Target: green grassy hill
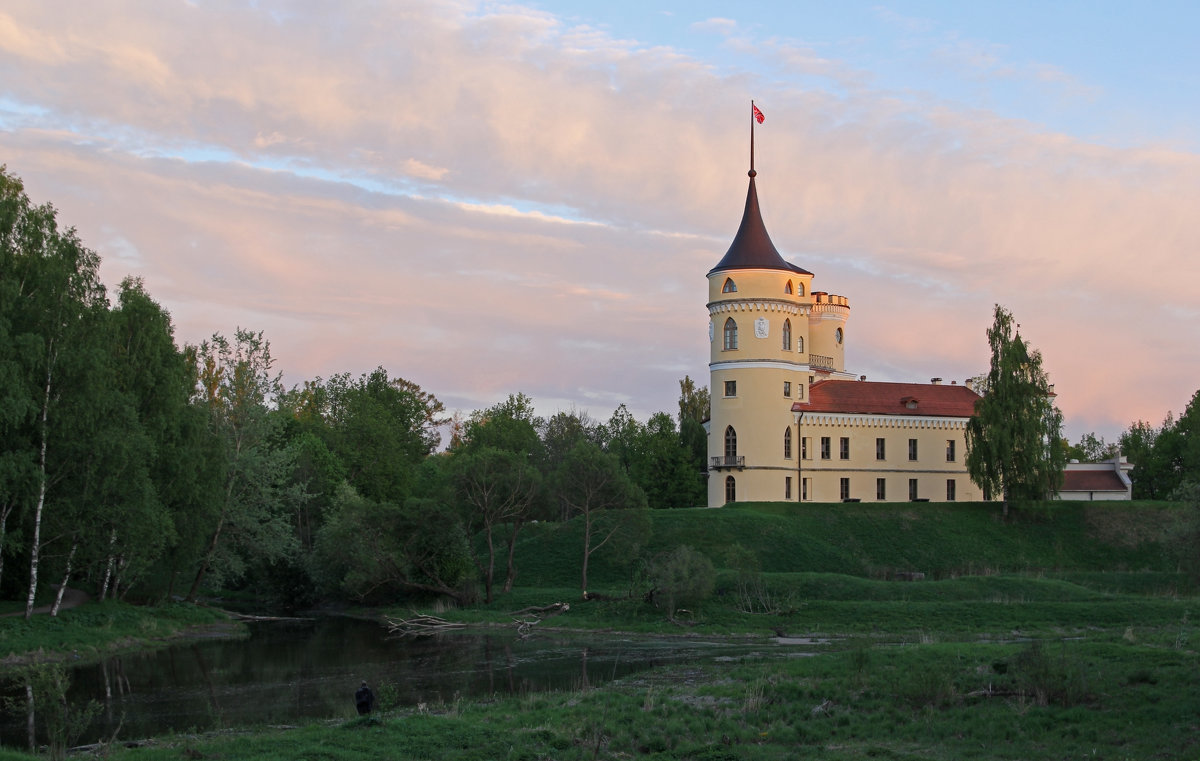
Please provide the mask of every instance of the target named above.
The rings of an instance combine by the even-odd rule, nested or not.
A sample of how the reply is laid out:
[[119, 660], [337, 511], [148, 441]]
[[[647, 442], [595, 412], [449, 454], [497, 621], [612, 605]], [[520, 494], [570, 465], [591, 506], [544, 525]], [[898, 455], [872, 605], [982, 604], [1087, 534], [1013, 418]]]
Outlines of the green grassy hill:
[[[1101, 572], [1110, 582], [1115, 571], [1146, 575], [1145, 583], [1157, 586], [1154, 576], [1177, 578], [1176, 563], [1164, 544], [1168, 532], [1182, 517], [1183, 509], [1161, 503], [1128, 502], [1118, 503], [1053, 502], [1013, 511], [1007, 522], [1001, 519], [1000, 506], [994, 503], [850, 504], [748, 504], [717, 509], [651, 510], [651, 529], [639, 554], [644, 558], [686, 544], [706, 554], [719, 569], [725, 567], [729, 548], [738, 544], [755, 554], [765, 574], [824, 573], [883, 579], [900, 572], [920, 572], [929, 580], [982, 575], [1043, 573], [1082, 581]], [[519, 586], [568, 587], [578, 582], [583, 540], [578, 520], [565, 524], [540, 524], [526, 528], [518, 547]], [[635, 558], [603, 549], [593, 556], [588, 585], [597, 590], [627, 587]]]

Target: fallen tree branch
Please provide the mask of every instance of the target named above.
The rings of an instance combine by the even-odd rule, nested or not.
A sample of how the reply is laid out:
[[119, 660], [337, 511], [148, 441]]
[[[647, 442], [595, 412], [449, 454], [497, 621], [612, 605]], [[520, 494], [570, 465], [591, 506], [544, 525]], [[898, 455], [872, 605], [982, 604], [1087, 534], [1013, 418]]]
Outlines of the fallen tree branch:
[[466, 624], [448, 621], [434, 616], [419, 614], [407, 619], [394, 619], [390, 617], [385, 617], [391, 633], [403, 636], [428, 636], [442, 632], [465, 629]]

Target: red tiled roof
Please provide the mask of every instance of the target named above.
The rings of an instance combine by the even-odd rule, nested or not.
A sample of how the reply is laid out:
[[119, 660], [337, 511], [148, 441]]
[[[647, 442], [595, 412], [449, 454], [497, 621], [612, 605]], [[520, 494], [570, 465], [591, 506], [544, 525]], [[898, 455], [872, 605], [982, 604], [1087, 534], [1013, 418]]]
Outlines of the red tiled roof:
[[1128, 489], [1114, 470], [1074, 470], [1066, 469], [1064, 473], [1064, 480], [1060, 491], [1072, 491], [1076, 492], [1091, 491], [1117, 491], [1124, 492]]
[[810, 386], [808, 403], [798, 402], [793, 405], [793, 411], [814, 412], [860, 413], [914, 416], [970, 417], [980, 396], [965, 386], [857, 381], [851, 380], [824, 380]]

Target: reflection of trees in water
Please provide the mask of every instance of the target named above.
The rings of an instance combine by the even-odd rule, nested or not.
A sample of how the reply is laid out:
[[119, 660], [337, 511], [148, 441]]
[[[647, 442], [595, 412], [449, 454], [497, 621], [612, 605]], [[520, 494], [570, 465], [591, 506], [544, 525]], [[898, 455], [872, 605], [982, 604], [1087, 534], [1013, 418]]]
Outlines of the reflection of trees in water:
[[[457, 698], [586, 689], [655, 664], [697, 655], [696, 648], [683, 655], [678, 648], [649, 647], [615, 640], [584, 639], [546, 631], [526, 641], [507, 634], [460, 633], [419, 639], [392, 639], [378, 623], [348, 619], [330, 619], [306, 626], [263, 625], [244, 641], [198, 641], [161, 650], [130, 654], [73, 671], [70, 699], [82, 705], [95, 698], [104, 709], [85, 738], [89, 743], [109, 736], [121, 725], [121, 738], [142, 737], [194, 728], [350, 716], [353, 711], [353, 691], [364, 678], [375, 688], [388, 686], [391, 705], [408, 707], [423, 703], [451, 703]], [[12, 684], [6, 694], [18, 700], [0, 721], [0, 731], [10, 743], [23, 745], [26, 733], [24, 685]]]

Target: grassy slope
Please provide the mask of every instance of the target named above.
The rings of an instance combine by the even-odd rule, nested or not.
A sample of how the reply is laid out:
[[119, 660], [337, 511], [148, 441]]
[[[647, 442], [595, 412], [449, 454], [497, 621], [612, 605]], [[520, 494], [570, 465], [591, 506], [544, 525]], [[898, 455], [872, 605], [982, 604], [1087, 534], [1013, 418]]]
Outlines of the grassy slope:
[[[1008, 522], [1000, 520], [999, 506], [991, 503], [963, 503], [907, 505], [833, 504], [750, 504], [713, 510], [695, 509], [650, 512], [653, 529], [645, 548], [651, 554], [687, 544], [707, 555], [717, 567], [724, 567], [728, 548], [737, 543], [754, 552], [766, 573], [820, 572], [882, 578], [895, 571], [918, 571], [933, 579], [985, 574], [1040, 572], [1075, 573], [1124, 571], [1174, 573], [1176, 564], [1163, 549], [1163, 530], [1177, 520], [1181, 510], [1158, 503], [1082, 503], [1060, 502], [1016, 512]], [[526, 587], [568, 588], [578, 583], [582, 540], [578, 521], [567, 524], [542, 524], [526, 529], [518, 549], [519, 584]], [[589, 582], [592, 587], [608, 586], [619, 590], [629, 584], [631, 561], [601, 550], [592, 559]]]

